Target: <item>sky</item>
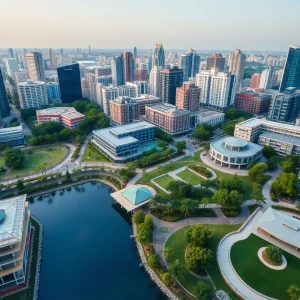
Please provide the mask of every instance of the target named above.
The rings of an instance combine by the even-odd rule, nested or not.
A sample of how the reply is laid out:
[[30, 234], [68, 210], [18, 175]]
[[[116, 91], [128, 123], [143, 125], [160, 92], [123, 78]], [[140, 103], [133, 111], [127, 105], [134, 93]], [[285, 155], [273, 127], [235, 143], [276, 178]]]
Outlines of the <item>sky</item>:
[[136, 47], [142, 49], [154, 48], [157, 42], [163, 43], [165, 49], [187, 49], [191, 48], [203, 50], [207, 49], [228, 50], [239, 48], [243, 50], [252, 50], [287, 51], [289, 44], [300, 45], [300, 24], [299, 20], [300, 0], [126, 0], [1, 0], [0, 17], [0, 48], [88, 48], [89, 44], [94, 49], [116, 48], [115, 49]]

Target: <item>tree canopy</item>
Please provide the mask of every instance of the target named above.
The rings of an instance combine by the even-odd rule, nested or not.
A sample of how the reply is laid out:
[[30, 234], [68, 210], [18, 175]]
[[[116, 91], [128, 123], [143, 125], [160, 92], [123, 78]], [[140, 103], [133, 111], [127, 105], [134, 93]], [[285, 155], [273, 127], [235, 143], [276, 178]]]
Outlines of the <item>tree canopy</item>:
[[215, 192], [212, 199], [222, 207], [222, 208], [227, 209], [239, 209], [243, 201], [243, 195], [239, 193], [239, 192], [235, 190], [229, 191], [225, 189], [220, 189]]
[[252, 118], [253, 116], [254, 115], [248, 112], [242, 111], [236, 108], [230, 107], [232, 108], [228, 108], [225, 112], [225, 118], [231, 120], [235, 120], [242, 117], [246, 119]]
[[196, 286], [194, 288], [193, 293], [197, 300], [209, 300], [213, 298], [212, 295], [212, 288], [207, 284], [202, 281], [198, 281]]
[[180, 153], [181, 152], [187, 148], [186, 141], [178, 141], [175, 145], [177, 149], [177, 151]]
[[297, 174], [293, 173], [282, 172], [279, 176], [272, 184], [272, 189], [277, 196], [283, 196], [294, 197], [296, 196], [298, 192], [297, 183]]
[[281, 165], [281, 166], [284, 172], [295, 172], [296, 170], [296, 168], [299, 164], [300, 157], [296, 155], [288, 155], [282, 160]]
[[244, 188], [242, 182], [239, 177], [235, 174], [234, 176], [230, 176], [222, 177], [220, 181], [220, 189], [225, 189], [229, 191], [230, 192], [234, 190], [238, 191], [240, 193], [244, 193]]
[[189, 227], [185, 232], [185, 237], [188, 243], [193, 245], [196, 246], [203, 247], [207, 246], [207, 245], [209, 241], [212, 237], [213, 236], [211, 231], [206, 227], [200, 224], [196, 224]]
[[268, 167], [266, 163], [256, 163], [248, 172], [250, 179], [257, 183], [262, 183], [265, 181], [265, 177], [264, 174], [268, 169]]
[[190, 246], [186, 252], [186, 256], [185, 256], [187, 268], [195, 272], [198, 272], [210, 267], [210, 262], [212, 258], [212, 252], [210, 249], [197, 247], [198, 246]]
[[270, 146], [266, 145], [263, 148], [263, 156], [268, 159], [271, 158], [271, 157], [276, 155], [276, 152], [274, 148]]
[[17, 148], [7, 148], [4, 153], [5, 161], [5, 165], [10, 168], [15, 169], [19, 169], [23, 167], [25, 159], [25, 155], [24, 152]]
[[199, 140], [204, 141], [208, 140], [214, 134], [214, 130], [213, 127], [206, 123], [200, 123], [195, 129], [192, 135], [192, 137]]

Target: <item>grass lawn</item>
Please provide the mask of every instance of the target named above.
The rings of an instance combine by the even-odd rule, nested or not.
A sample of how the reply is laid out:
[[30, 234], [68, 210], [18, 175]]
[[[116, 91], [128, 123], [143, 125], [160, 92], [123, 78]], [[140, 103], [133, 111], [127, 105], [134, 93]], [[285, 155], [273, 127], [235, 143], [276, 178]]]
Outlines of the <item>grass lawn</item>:
[[[59, 161], [64, 156], [67, 151], [67, 147], [58, 145], [56, 146], [50, 146], [40, 147], [24, 150], [25, 154], [25, 158], [24, 165], [21, 169], [16, 170], [12, 170], [8, 173], [4, 173], [1, 177], [6, 178], [17, 176], [23, 176], [27, 173], [33, 172], [37, 172], [49, 167]], [[3, 155], [0, 158], [0, 167], [3, 167], [5, 164], [5, 159]]]
[[85, 149], [84, 153], [82, 157], [82, 162], [111, 162], [102, 152], [97, 149], [90, 143], [89, 142]]
[[180, 172], [176, 174], [179, 177], [189, 184], [193, 185], [197, 185], [205, 181], [206, 180], [199, 176], [187, 169], [185, 170]]
[[154, 180], [154, 181], [162, 187], [167, 190], [167, 188], [168, 184], [172, 181], [174, 181], [174, 179], [170, 176], [166, 174], [167, 175], [164, 175]]
[[30, 273], [30, 277], [29, 284], [28, 288], [24, 290], [5, 297], [6, 300], [10, 300], [29, 299], [33, 299], [34, 292], [34, 288], [36, 272], [36, 267], [38, 250], [39, 236], [40, 226], [31, 217], [31, 222], [32, 224], [35, 228], [34, 239], [33, 250], [33, 254]]
[[289, 298], [286, 292], [289, 286], [293, 284], [300, 286], [300, 259], [282, 250], [283, 254], [287, 260], [287, 267], [283, 270], [278, 271], [270, 269], [261, 262], [258, 257], [257, 252], [260, 248], [268, 246], [270, 243], [260, 238], [255, 235], [251, 234], [246, 240], [240, 241], [233, 245], [230, 254], [232, 263], [236, 271], [243, 280], [250, 286], [259, 292], [270, 297], [282, 300], [289, 299]]
[[[178, 258], [180, 263], [183, 267], [183, 272], [179, 279], [180, 283], [188, 290], [192, 293], [196, 283], [202, 279], [195, 278], [185, 267], [185, 261], [184, 257], [185, 251], [187, 244], [184, 234], [185, 231], [189, 226], [180, 229], [174, 232], [168, 239], [165, 246], [173, 249], [173, 252], [170, 259], [169, 258], [168, 264], [173, 262]], [[221, 289], [227, 292], [233, 300], [240, 298], [235, 295], [227, 285], [223, 279], [219, 271], [216, 258], [216, 252], [218, 243], [221, 238], [229, 232], [237, 230], [241, 225], [203, 225], [212, 231], [213, 237], [209, 244], [209, 247], [213, 253], [213, 258], [211, 262], [211, 267], [208, 272], [217, 289], [217, 290]], [[208, 280], [203, 280], [207, 285], [212, 283]]]

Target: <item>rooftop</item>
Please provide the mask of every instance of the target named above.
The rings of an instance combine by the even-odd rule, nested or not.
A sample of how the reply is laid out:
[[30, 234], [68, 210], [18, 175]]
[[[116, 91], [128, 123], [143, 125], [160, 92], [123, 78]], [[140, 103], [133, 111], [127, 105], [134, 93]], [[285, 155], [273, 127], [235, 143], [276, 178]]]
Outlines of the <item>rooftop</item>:
[[22, 238], [23, 223], [26, 204], [26, 194], [19, 196], [0, 201], [0, 210], [4, 210], [5, 214], [5, 219], [0, 225], [0, 245], [1, 247], [12, 244], [20, 242]]
[[52, 107], [50, 108], [49, 108], [41, 110], [37, 110], [36, 113], [36, 114], [38, 117], [43, 116], [50, 116], [48, 115], [57, 116], [64, 116], [70, 118], [68, 119], [73, 119], [81, 117], [84, 117], [84, 115], [76, 111], [76, 109], [72, 107]]
[[260, 137], [264, 137], [274, 139], [274, 140], [283, 142], [288, 143], [295, 145], [299, 145], [300, 147], [300, 138], [298, 137], [294, 137], [281, 134], [272, 132], [265, 132], [261, 134]]
[[227, 137], [222, 141], [225, 143], [230, 146], [235, 147], [246, 147], [248, 144], [248, 142], [242, 139], [237, 138], [233, 137]]
[[300, 221], [288, 215], [270, 208], [268, 208], [264, 214], [260, 218], [256, 223], [256, 227], [257, 226], [282, 241], [298, 248], [300, 248]]
[[47, 84], [43, 81], [37, 81], [27, 80], [29, 81], [22, 82], [17, 85], [20, 86], [26, 86], [39, 85], [43, 85]]
[[155, 104], [153, 105], [148, 105], [147, 107], [161, 112], [164, 113], [171, 115], [181, 115], [190, 114], [190, 112], [181, 108], [179, 108], [173, 105], [169, 104]]
[[211, 110], [203, 108], [202, 107], [199, 111], [193, 112], [192, 111], [191, 115], [196, 115], [201, 118], [208, 118], [220, 116], [224, 116], [225, 114], [221, 112]]
[[4, 128], [0, 128], [0, 134], [5, 133], [10, 133], [23, 131], [23, 128], [22, 123], [21, 125], [12, 127]]

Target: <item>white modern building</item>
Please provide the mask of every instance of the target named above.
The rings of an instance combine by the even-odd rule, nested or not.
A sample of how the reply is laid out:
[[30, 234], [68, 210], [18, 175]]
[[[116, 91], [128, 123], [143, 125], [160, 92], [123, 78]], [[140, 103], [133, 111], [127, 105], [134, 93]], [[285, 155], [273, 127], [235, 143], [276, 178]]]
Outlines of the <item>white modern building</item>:
[[212, 142], [211, 141], [209, 153], [210, 157], [214, 162], [214, 163], [218, 163], [222, 166], [230, 168], [233, 167], [240, 169], [241, 167], [245, 167], [252, 161], [259, 161], [262, 155], [263, 147], [259, 145], [246, 141], [242, 139], [231, 137], [224, 137]]
[[209, 71], [202, 71], [196, 75], [196, 85], [201, 89], [200, 96], [200, 106], [206, 106], [213, 109], [220, 110], [224, 110], [228, 107], [233, 105], [234, 101], [235, 91], [235, 76], [228, 73], [222, 72], [218, 72], [216, 68], [213, 68]]
[[264, 70], [263, 70], [261, 75], [259, 87], [261, 89], [268, 89], [272, 88], [274, 84], [272, 83], [274, 82], [275, 68], [271, 66]]
[[9, 76], [13, 78], [14, 78], [15, 74], [15, 73], [19, 71], [18, 61], [16, 59], [12, 58], [8, 58], [4, 60], [5, 62], [6, 69]]
[[5, 128], [1, 128], [0, 131], [0, 144], [7, 144], [11, 146], [16, 146], [23, 145], [24, 143], [24, 139], [25, 135], [24, 134], [24, 130], [22, 124], [19, 126], [17, 126]]
[[159, 97], [161, 97], [161, 68], [157, 66], [154, 66], [151, 71], [150, 73], [149, 80], [149, 84], [150, 94]]
[[25, 283], [28, 266], [28, 261], [30, 253], [31, 233], [30, 211], [28, 209], [28, 202], [26, 202], [26, 195], [22, 195], [6, 199], [0, 201], [0, 287], [10, 287], [13, 285], [17, 285]]
[[21, 107], [24, 109], [29, 108], [38, 108], [41, 106], [46, 105], [50, 102], [48, 102], [47, 87], [46, 83], [42, 81], [26, 81], [28, 82], [19, 83], [18, 86], [18, 93]]
[[211, 110], [204, 108], [201, 107], [199, 111], [195, 112], [192, 112], [190, 116], [190, 123], [191, 127], [195, 127], [200, 124], [205, 123], [210, 125], [211, 126], [215, 126], [224, 122], [224, 118], [225, 114], [221, 112]]
[[105, 114], [109, 116], [110, 114], [110, 106], [109, 102], [119, 97], [119, 90], [117, 87], [111, 86], [107, 86], [109, 87], [103, 87], [102, 90], [102, 96], [103, 110]]
[[234, 136], [249, 141], [258, 143], [262, 145], [268, 145], [273, 147], [279, 155], [285, 156], [283, 155], [293, 154], [300, 155], [300, 127], [295, 125], [291, 125], [267, 120], [265, 119], [253, 118], [237, 124], [236, 123]]

